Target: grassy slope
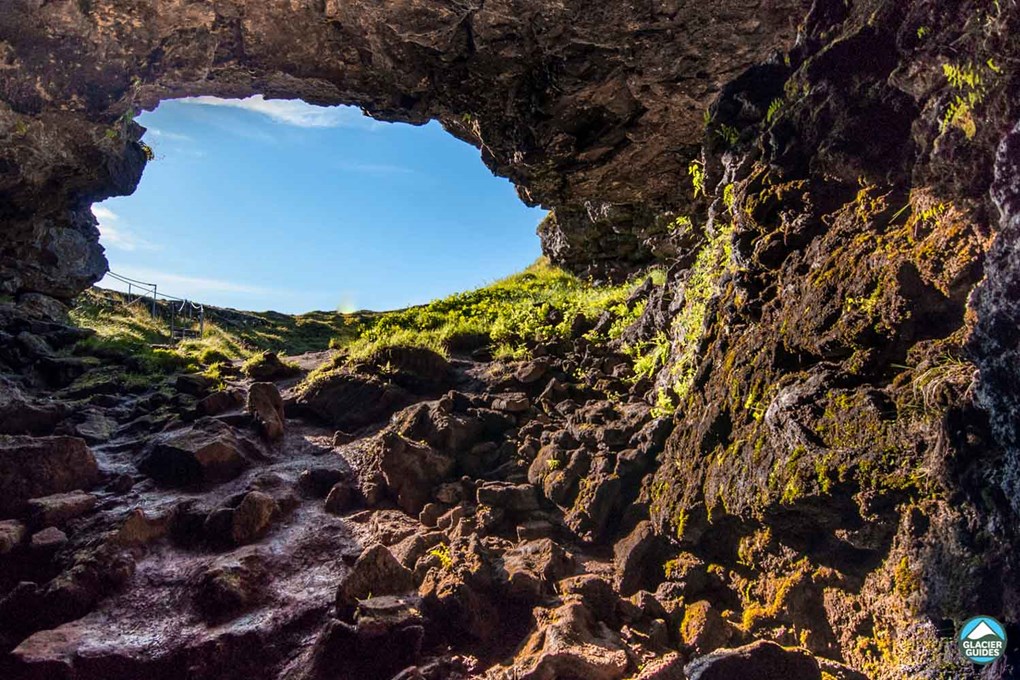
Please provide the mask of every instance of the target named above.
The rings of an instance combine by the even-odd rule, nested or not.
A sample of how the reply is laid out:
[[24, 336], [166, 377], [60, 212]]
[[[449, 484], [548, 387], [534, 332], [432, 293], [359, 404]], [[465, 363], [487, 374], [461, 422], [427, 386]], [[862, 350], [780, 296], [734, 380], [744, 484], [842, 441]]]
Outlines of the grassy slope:
[[607, 310], [615, 320], [603, 337], [590, 336], [592, 340], [614, 340], [642, 312], [642, 305], [626, 306], [626, 300], [639, 281], [613, 286], [595, 286], [549, 264], [543, 258], [522, 272], [473, 291], [453, 295], [424, 305], [394, 312], [344, 314], [333, 312], [316, 312], [292, 316], [273, 312], [251, 313], [209, 308], [203, 338], [182, 342], [171, 350], [152, 347], [166, 343], [170, 329], [162, 320], [152, 318], [145, 306], [123, 306], [124, 295], [95, 289], [82, 295], [71, 315], [75, 322], [97, 332], [84, 349], [113, 351], [132, 354], [154, 373], [178, 370], [207, 370], [226, 360], [247, 358], [266, 349], [289, 355], [332, 348], [342, 350], [334, 365], [325, 367], [326, 371], [345, 361], [368, 358], [378, 350], [397, 345], [426, 347], [444, 354], [471, 346], [491, 345], [497, 358], [525, 358], [530, 343], [568, 336], [579, 314], [592, 322]]

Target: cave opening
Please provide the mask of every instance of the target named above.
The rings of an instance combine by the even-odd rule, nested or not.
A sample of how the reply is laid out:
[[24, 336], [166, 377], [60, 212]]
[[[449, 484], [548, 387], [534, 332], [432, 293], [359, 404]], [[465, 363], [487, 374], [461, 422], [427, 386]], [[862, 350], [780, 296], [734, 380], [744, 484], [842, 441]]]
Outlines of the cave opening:
[[299, 313], [314, 310], [397, 309], [476, 287], [524, 269], [542, 253], [535, 229], [545, 211], [524, 205], [509, 181], [495, 176], [480, 162], [478, 150], [447, 133], [437, 121], [420, 126], [376, 121], [350, 106], [315, 106], [296, 99], [267, 99], [258, 95], [242, 99], [195, 97], [167, 100], [135, 119], [145, 130], [142, 142], [153, 155], [135, 192], [92, 205], [111, 270], [98, 286], [123, 290], [128, 286], [122, 279], [155, 283], [168, 294], [226, 307]]

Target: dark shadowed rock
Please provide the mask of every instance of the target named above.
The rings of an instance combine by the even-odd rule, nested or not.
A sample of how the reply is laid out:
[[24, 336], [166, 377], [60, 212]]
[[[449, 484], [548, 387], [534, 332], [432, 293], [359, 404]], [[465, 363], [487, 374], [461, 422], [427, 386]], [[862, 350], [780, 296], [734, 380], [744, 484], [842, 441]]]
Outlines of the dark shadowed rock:
[[54, 437], [0, 436], [0, 517], [13, 515], [23, 511], [27, 501], [31, 498], [90, 488], [98, 481], [99, 473], [96, 459], [83, 440], [71, 437]]
[[650, 522], [645, 521], [640, 523], [629, 535], [617, 543], [614, 549], [616, 577], [616, 585], [622, 595], [628, 596], [647, 586], [657, 576], [662, 579], [662, 565], [656, 558], [659, 545], [659, 541]]
[[412, 396], [403, 388], [374, 376], [341, 371], [318, 379], [306, 388], [297, 399], [296, 404], [298, 409], [313, 416], [334, 427], [344, 429], [355, 429], [384, 420], [413, 401]]
[[243, 369], [244, 374], [256, 382], [273, 382], [286, 379], [300, 374], [301, 370], [298, 366], [282, 361], [276, 353], [267, 351], [245, 362]]
[[536, 680], [575, 677], [590, 680], [616, 680], [626, 677], [630, 662], [627, 647], [617, 634], [595, 618], [591, 611], [580, 602], [566, 603], [555, 610], [536, 610], [537, 630], [522, 646], [513, 662], [512, 677]]
[[427, 445], [412, 441], [391, 431], [386, 431], [378, 443], [378, 460], [388, 488], [399, 506], [409, 514], [417, 516], [432, 497], [433, 488], [452, 473], [455, 462], [453, 458], [438, 451]]
[[97, 501], [96, 496], [80, 491], [68, 492], [32, 499], [27, 503], [29, 519], [34, 526], [61, 526], [67, 522], [91, 511], [95, 508]]
[[685, 668], [688, 680], [730, 680], [737, 678], [744, 680], [821, 680], [822, 676], [817, 661], [805, 650], [784, 648], [773, 642], [759, 641], [749, 645], [734, 649], [720, 650], [692, 661]]
[[326, 512], [336, 515], [341, 515], [350, 509], [354, 502], [354, 490], [347, 482], [337, 482], [330, 490], [325, 500], [324, 505]]
[[22, 544], [27, 534], [28, 530], [26, 526], [22, 522], [15, 520], [4, 520], [0, 522], [0, 556], [9, 553]]
[[337, 609], [341, 616], [350, 616], [357, 606], [359, 600], [384, 595], [396, 595], [405, 594], [413, 590], [415, 586], [412, 572], [398, 562], [389, 549], [381, 545], [376, 545], [366, 549], [341, 580], [336, 596]]
[[175, 486], [180, 486], [204, 482], [221, 482], [235, 478], [249, 464], [243, 450], [248, 444], [237, 431], [219, 420], [206, 418], [196, 422], [193, 426], [159, 435], [152, 442], [138, 464], [140, 471], [160, 483]]
[[263, 557], [258, 552], [246, 552], [240, 555], [233, 555], [219, 559], [207, 567], [197, 578], [194, 586], [193, 597], [194, 604], [206, 620], [216, 622], [233, 617], [245, 610], [265, 595], [264, 589], [267, 575]]
[[252, 491], [245, 495], [241, 502], [234, 511], [232, 516], [231, 537], [236, 544], [242, 545], [255, 541], [266, 533], [274, 516], [280, 510], [277, 502], [268, 494], [257, 491]]

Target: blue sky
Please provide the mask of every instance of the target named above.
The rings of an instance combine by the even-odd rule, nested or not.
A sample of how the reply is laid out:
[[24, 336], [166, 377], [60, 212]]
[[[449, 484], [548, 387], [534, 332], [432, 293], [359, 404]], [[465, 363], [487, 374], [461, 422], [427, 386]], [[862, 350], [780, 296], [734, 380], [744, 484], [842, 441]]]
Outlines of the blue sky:
[[[478, 150], [451, 137], [436, 122], [422, 127], [376, 122], [349, 107], [318, 108], [297, 101], [265, 100], [258, 97], [245, 100], [197, 99], [169, 101], [137, 120], [149, 130], [143, 139], [156, 150], [136, 193], [93, 205], [112, 272], [158, 284], [160, 291], [213, 304], [243, 309], [294, 312], [341, 309], [393, 309], [476, 287], [524, 268], [541, 254], [535, 229], [545, 212], [522, 205], [509, 181], [493, 176], [481, 162]], [[122, 288], [107, 277], [100, 285]]]

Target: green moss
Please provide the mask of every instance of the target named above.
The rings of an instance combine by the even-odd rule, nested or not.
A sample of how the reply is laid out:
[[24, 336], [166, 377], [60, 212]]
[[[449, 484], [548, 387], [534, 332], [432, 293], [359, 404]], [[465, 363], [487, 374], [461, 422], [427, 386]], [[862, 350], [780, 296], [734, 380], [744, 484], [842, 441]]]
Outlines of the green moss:
[[674, 362], [670, 369], [673, 380], [672, 391], [683, 401], [693, 383], [699, 357], [698, 350], [704, 335], [710, 301], [721, 292], [720, 283], [723, 276], [730, 268], [733, 262], [732, 245], [733, 226], [729, 224], [719, 230], [700, 251], [684, 284], [683, 305], [672, 324], [673, 349]]
[[909, 559], [904, 555], [893, 570], [894, 590], [900, 596], [905, 598], [915, 593], [920, 591], [921, 585], [920, 575], [911, 568]]

